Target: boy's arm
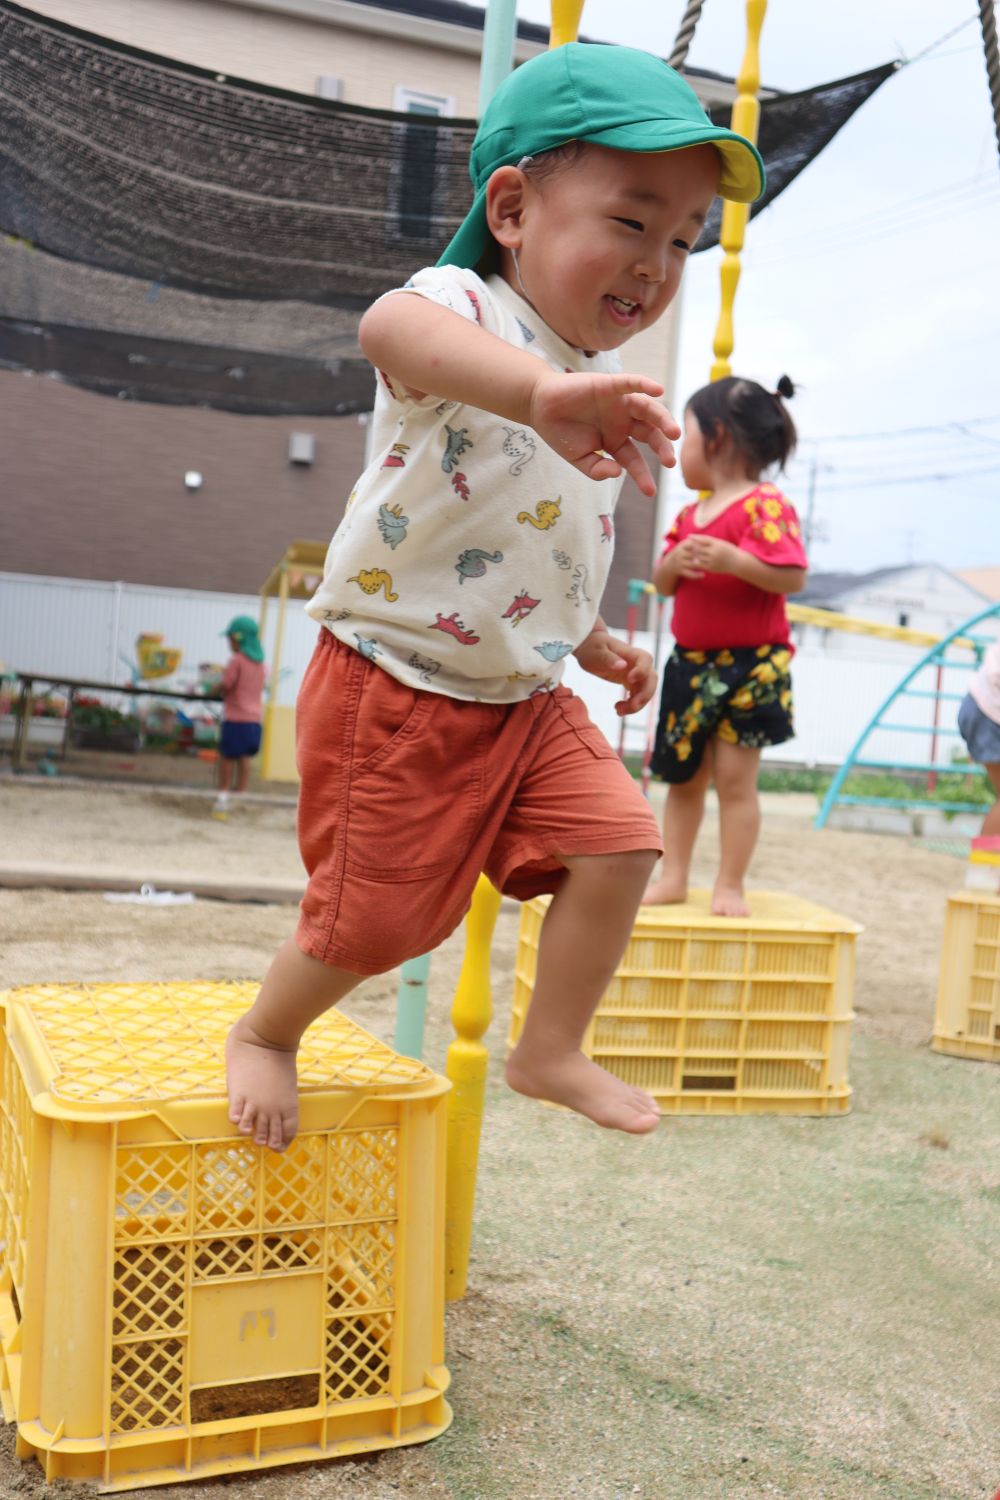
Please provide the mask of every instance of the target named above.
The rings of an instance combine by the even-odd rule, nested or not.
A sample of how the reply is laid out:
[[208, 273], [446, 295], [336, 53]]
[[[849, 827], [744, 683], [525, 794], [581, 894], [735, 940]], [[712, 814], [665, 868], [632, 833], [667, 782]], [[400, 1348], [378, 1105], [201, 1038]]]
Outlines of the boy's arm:
[[649, 702], [655, 691], [657, 679], [651, 655], [641, 648], [612, 636], [602, 618], [598, 616], [590, 633], [573, 653], [585, 671], [602, 679], [619, 684], [627, 690], [627, 696], [616, 704], [616, 712], [621, 716], [637, 712]]
[[730, 574], [769, 593], [794, 594], [803, 588], [807, 574], [806, 568], [784, 565], [768, 564], [744, 549], [722, 539], [709, 537], [692, 537], [692, 560], [704, 571]]
[[671, 439], [679, 436], [680, 428], [656, 398], [664, 393], [662, 385], [646, 377], [627, 374], [557, 374], [536, 356], [512, 345], [457, 314], [416, 294], [401, 294], [379, 300], [363, 317], [358, 336], [366, 357], [394, 383], [401, 383], [416, 400], [426, 393], [480, 408], [532, 429], [565, 460], [594, 480], [618, 477], [625, 469], [650, 498], [657, 490], [636, 442], [647, 443], [665, 467], [675, 462]]

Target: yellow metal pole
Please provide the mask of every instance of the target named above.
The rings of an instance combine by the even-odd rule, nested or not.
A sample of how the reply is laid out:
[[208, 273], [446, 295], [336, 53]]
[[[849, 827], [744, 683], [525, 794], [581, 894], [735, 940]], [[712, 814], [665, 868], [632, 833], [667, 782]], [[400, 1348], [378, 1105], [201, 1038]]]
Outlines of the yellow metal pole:
[[[729, 360], [734, 344], [733, 308], [741, 270], [740, 257], [749, 216], [749, 205], [725, 201], [720, 232], [720, 243], [725, 253], [720, 272], [722, 301], [712, 349], [716, 357], [711, 369], [710, 378], [712, 382], [732, 374]], [[737, 81], [737, 95], [731, 115], [731, 128], [756, 144], [759, 124], [759, 102], [757, 96], [760, 85], [759, 42], [768, 0], [747, 0], [746, 9], [747, 34], [745, 51]]]
[[585, 0], [552, 0], [551, 8], [550, 51], [577, 39], [579, 26]]
[[450, 1016], [457, 1036], [448, 1049], [445, 1071], [453, 1086], [448, 1101], [446, 1215], [445, 1239], [447, 1300], [458, 1300], [466, 1294], [478, 1160], [488, 1061], [488, 1050], [481, 1040], [492, 1019], [489, 958], [492, 937], [502, 897], [484, 875], [479, 877], [466, 923], [466, 947]]

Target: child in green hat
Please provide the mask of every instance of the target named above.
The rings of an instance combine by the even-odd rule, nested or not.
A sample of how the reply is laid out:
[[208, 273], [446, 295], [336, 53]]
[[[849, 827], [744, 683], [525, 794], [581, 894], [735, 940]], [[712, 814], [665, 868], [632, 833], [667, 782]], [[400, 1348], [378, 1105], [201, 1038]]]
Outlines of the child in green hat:
[[656, 1128], [659, 1112], [653, 1097], [598, 1068], [580, 1049], [585, 1030], [620, 958], [661, 845], [655, 818], [616, 755], [561, 679], [565, 656], [623, 689], [620, 714], [640, 711], [656, 689], [650, 655], [612, 636], [598, 612], [613, 550], [613, 513], [625, 472], [651, 497], [656, 487], [638, 444], [670, 466], [678, 430], [655, 380], [622, 372], [617, 350], [666, 311], [715, 195], [750, 202], [764, 189], [761, 161], [752, 144], [711, 122], [687, 84], [658, 58], [631, 49], [573, 43], [530, 60], [504, 82], [484, 114], [471, 155], [474, 203], [438, 264], [378, 301], [361, 320], [360, 343], [378, 372], [373, 455], [329, 548], [324, 578], [307, 608], [322, 630], [297, 703], [300, 847], [309, 878], [296, 936], [281, 948], [250, 1011], [233, 1027], [227, 1046], [231, 1119], [241, 1132], [279, 1151], [298, 1129], [295, 1054], [305, 1027], [361, 980], [434, 948], [462, 921], [481, 871], [513, 898], [553, 894], [541, 935], [535, 992], [521, 1038], [507, 1065], [507, 1082], [522, 1094], [558, 1102], [608, 1127], [642, 1135]]
[[222, 677], [219, 689], [224, 699], [217, 770], [218, 795], [213, 806], [213, 815], [220, 819], [228, 818], [230, 793], [243, 794], [248, 788], [251, 758], [259, 752], [262, 732], [262, 700], [265, 677], [264, 656], [256, 622], [250, 616], [239, 616], [232, 620], [224, 633], [228, 638], [232, 654]]

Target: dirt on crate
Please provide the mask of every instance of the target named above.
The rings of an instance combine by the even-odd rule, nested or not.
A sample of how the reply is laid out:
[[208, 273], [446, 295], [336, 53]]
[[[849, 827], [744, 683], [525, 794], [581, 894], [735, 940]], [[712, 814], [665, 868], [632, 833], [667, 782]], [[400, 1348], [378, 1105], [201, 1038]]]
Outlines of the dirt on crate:
[[[491, 957], [495, 1006], [469, 1295], [448, 1310], [448, 1358], [455, 1422], [429, 1446], [174, 1486], [178, 1500], [424, 1500], [991, 1500], [1000, 1482], [996, 1428], [1000, 1375], [990, 1352], [1000, 1341], [1000, 1068], [929, 1053], [946, 896], [961, 885], [962, 862], [893, 837], [811, 829], [805, 808], [768, 798], [752, 885], [793, 892], [860, 921], [850, 1115], [840, 1119], [670, 1117], [651, 1138], [623, 1138], [510, 1094], [501, 1077], [519, 918], [514, 906], [502, 907]], [[165, 908], [107, 904], [98, 893], [0, 890], [1, 982], [259, 977], [295, 922], [295, 908], [208, 902]], [[299, 873], [292, 808], [245, 808], [227, 824], [215, 824], [197, 798], [0, 784], [5, 859], [47, 857], [139, 872], [153, 855], [174, 875]], [[450, 1037], [449, 1008], [463, 952], [459, 932], [432, 959], [425, 1056], [440, 1070]], [[363, 982], [343, 1007], [360, 1024], [391, 1041], [398, 975]], [[10, 1427], [0, 1443], [0, 1500], [49, 1493], [36, 1466], [17, 1462]], [[709, 819], [698, 850], [695, 879], [710, 882], [718, 828]]]

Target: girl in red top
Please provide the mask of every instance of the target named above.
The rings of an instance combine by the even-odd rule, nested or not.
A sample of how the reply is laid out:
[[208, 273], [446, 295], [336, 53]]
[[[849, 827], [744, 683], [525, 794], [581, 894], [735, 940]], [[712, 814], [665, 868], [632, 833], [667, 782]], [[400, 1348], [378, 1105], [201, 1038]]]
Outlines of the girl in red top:
[[664, 816], [664, 855], [659, 876], [646, 890], [645, 905], [685, 901], [689, 868], [709, 782], [714, 780], [719, 800], [721, 852], [711, 909], [717, 915], [747, 916], [744, 881], [760, 829], [757, 775], [761, 747], [792, 738], [791, 647], [784, 597], [803, 588], [807, 564], [795, 511], [777, 488], [760, 477], [771, 466], [782, 468], [796, 446], [795, 428], [784, 402], [795, 390], [786, 376], [772, 394], [753, 381], [729, 376], [697, 391], [687, 404], [681, 462], [685, 484], [703, 496], [679, 512], [652, 578], [660, 594], [675, 597], [672, 626], [676, 644], [665, 669], [652, 769], [670, 784]]

